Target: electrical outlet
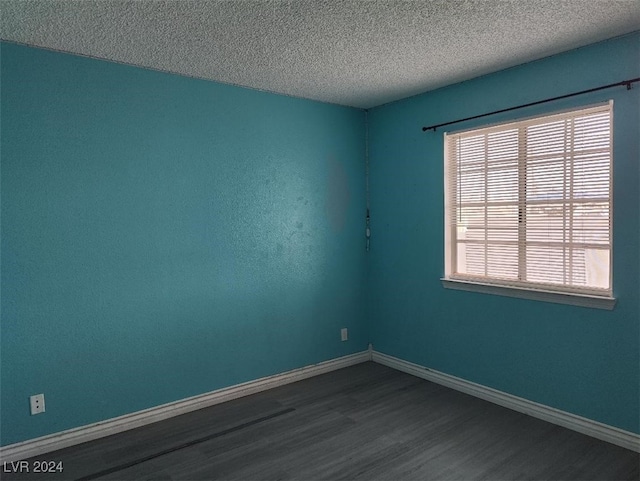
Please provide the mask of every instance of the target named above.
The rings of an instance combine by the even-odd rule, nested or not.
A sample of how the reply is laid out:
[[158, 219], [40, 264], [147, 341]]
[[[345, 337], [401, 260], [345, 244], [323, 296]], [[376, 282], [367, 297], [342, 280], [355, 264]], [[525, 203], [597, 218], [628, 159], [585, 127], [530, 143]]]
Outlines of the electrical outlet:
[[33, 415], [45, 412], [45, 405], [44, 394], [40, 394], [36, 395], [30, 396], [31, 415]]
[[341, 331], [341, 341], [347, 341], [348, 339], [348, 329], [346, 328], [342, 328]]

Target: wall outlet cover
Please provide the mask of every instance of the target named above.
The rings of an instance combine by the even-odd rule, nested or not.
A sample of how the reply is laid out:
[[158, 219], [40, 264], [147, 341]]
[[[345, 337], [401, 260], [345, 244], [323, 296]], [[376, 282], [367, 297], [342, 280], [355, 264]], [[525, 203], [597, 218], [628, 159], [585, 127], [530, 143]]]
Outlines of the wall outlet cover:
[[39, 394], [37, 395], [30, 396], [31, 415], [39, 414], [45, 412], [45, 405], [44, 394]]

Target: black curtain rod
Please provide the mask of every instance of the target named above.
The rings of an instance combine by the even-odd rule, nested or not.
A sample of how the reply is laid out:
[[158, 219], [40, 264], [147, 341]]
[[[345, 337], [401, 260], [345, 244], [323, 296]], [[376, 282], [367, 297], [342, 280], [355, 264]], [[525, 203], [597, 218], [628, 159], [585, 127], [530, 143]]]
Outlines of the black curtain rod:
[[629, 91], [633, 83], [640, 81], [640, 77], [636, 78], [594, 88], [582, 91], [551, 98], [517, 106], [474, 116], [422, 128], [423, 131], [432, 130], [435, 132], [437, 128], [453, 124], [484, 117], [496, 114], [532, 106], [544, 103], [562, 99], [606, 89], [619, 86], [626, 86]]

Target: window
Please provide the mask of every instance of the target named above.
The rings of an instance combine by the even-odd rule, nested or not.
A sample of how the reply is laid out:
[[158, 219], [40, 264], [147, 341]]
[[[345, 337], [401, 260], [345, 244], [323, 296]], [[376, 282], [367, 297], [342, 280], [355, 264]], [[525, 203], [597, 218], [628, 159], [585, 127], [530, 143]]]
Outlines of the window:
[[[589, 299], [586, 304], [598, 304], [599, 300], [612, 301], [611, 261], [612, 257], [612, 102], [593, 107], [445, 135], [445, 279], [447, 287], [480, 290], [477, 286], [488, 286], [493, 293], [521, 296], [524, 291], [539, 292], [523, 296], [580, 304], [584, 301], [567, 299], [567, 295]], [[610, 305], [596, 307], [614, 308]]]

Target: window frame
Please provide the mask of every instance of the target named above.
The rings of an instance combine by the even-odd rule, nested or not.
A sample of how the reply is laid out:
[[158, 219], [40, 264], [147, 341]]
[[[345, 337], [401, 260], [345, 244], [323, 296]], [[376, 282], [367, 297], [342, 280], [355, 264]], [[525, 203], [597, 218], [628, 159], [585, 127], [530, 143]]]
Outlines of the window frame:
[[[444, 246], [445, 276], [440, 280], [445, 288], [558, 303], [610, 310], [615, 307], [616, 300], [613, 294], [613, 152], [614, 148], [613, 129], [613, 99], [600, 103], [570, 108], [562, 110], [490, 124], [462, 130], [443, 133], [444, 153]], [[527, 281], [512, 281], [453, 273], [456, 253], [452, 252], [457, 248], [457, 241], [451, 229], [455, 228], [450, 219], [452, 209], [451, 194], [448, 136], [499, 129], [504, 130], [536, 120], [555, 117], [604, 107], [608, 107], [610, 127], [609, 202], [609, 284], [608, 290], [592, 288], [578, 289], [559, 284], [553, 286]], [[519, 156], [518, 167], [519, 177], [526, 168]], [[518, 198], [518, 206], [526, 208], [526, 198], [523, 204], [522, 191]], [[524, 254], [518, 250], [518, 259]]]

